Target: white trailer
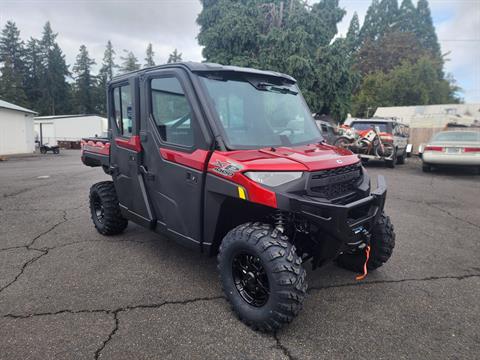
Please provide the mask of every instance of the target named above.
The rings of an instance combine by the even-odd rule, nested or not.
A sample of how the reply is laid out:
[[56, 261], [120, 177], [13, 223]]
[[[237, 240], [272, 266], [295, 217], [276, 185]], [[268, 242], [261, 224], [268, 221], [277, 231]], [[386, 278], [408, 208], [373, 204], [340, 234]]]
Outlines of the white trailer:
[[76, 142], [85, 137], [105, 136], [108, 129], [107, 119], [97, 115], [60, 115], [58, 116], [46, 116], [36, 117], [34, 121], [35, 125], [35, 136], [38, 142], [43, 144], [47, 144], [51, 146], [57, 145], [59, 141], [64, 142]]

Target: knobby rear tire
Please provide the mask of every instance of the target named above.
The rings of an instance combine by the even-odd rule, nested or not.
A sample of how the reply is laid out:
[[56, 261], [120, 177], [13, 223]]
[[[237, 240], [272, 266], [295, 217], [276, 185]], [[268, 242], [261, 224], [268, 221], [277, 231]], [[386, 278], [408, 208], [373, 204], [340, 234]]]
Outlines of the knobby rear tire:
[[[100, 182], [93, 185], [90, 190], [90, 205], [91, 217], [98, 232], [103, 235], [115, 235], [123, 232], [128, 224], [128, 220], [122, 216], [115, 188], [112, 181], [103, 181], [105, 182]], [[103, 207], [103, 217], [100, 221], [100, 219], [96, 212], [95, 201], [99, 201]]]

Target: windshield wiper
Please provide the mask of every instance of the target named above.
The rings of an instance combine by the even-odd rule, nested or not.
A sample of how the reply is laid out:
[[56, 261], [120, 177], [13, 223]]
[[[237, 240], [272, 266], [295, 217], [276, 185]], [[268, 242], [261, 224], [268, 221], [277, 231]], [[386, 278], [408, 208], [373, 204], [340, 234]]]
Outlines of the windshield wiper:
[[298, 93], [299, 92], [293, 90], [288, 87], [278, 86], [277, 85], [265, 82], [258, 82], [255, 87], [260, 90], [270, 91], [274, 92], [278, 92], [284, 94], [288, 94], [297, 95]]

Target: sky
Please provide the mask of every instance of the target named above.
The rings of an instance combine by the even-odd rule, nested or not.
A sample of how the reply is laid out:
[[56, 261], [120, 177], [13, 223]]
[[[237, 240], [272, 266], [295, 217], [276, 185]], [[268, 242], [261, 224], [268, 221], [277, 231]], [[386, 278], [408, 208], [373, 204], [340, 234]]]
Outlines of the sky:
[[[90, 54], [96, 61], [98, 67], [102, 60], [106, 42], [111, 39], [117, 54], [117, 63], [124, 49], [132, 50], [143, 65], [147, 44], [152, 42], [155, 53], [155, 62], [164, 64], [175, 47], [183, 54], [183, 60], [202, 61], [201, 49], [196, 38], [199, 30], [196, 19], [201, 7], [199, 0], [4, 0], [0, 0], [0, 29], [9, 20], [14, 21], [20, 29], [22, 39], [26, 40], [31, 37], [39, 38], [46, 20], [51, 22], [53, 30], [59, 34], [57, 40], [66, 56], [67, 63], [73, 65], [80, 45], [85, 44]], [[468, 102], [480, 102], [480, 0], [429, 0], [433, 18], [443, 53], [450, 53], [445, 67], [447, 72], [452, 74], [463, 91], [460, 95]], [[339, 26], [339, 36], [345, 35], [354, 12], [358, 13], [361, 24], [371, 0], [340, 0], [340, 5], [348, 12]]]

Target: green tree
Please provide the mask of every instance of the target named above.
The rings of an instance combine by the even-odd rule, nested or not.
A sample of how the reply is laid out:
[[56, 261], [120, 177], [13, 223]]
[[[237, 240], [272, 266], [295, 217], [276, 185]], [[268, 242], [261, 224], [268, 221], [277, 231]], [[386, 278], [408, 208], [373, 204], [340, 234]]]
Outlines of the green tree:
[[421, 46], [414, 34], [410, 33], [393, 32], [387, 34], [376, 41], [367, 41], [358, 52], [355, 60], [354, 68], [359, 71], [362, 75], [379, 71], [387, 73], [400, 64], [405, 61], [412, 63], [418, 61], [421, 57], [429, 54], [429, 52]]
[[403, 0], [400, 7], [399, 12], [399, 16], [397, 24], [396, 30], [402, 32], [407, 32], [415, 34], [416, 30], [417, 22], [417, 13], [416, 9], [411, 0]]
[[317, 112], [325, 114], [330, 114], [335, 120], [340, 121], [346, 118], [351, 106], [351, 96], [359, 80], [357, 74], [351, 70], [350, 51], [348, 42], [344, 39], [337, 39], [332, 45], [319, 49], [317, 56], [318, 81], [316, 85], [318, 88], [318, 94], [321, 94], [321, 102], [320, 106], [316, 108]]
[[0, 75], [0, 97], [5, 100], [22, 106], [29, 106], [23, 86], [24, 86], [25, 67], [24, 60], [25, 51], [23, 42], [20, 38], [20, 32], [14, 23], [8, 20], [0, 36]]
[[47, 22], [44, 27], [41, 39], [39, 43], [42, 57], [42, 76], [41, 81], [42, 95], [38, 103], [40, 113], [43, 115], [53, 115], [71, 112], [71, 106], [70, 102], [71, 90], [69, 85], [66, 80], [70, 73], [63, 53], [56, 41], [57, 34], [54, 33], [49, 22]]
[[115, 62], [115, 56], [116, 54], [113, 48], [113, 46], [110, 40], [108, 40], [104, 54], [102, 65], [99, 72], [99, 77], [103, 79], [104, 77], [106, 83], [107, 81], [111, 81], [114, 75], [114, 71], [119, 67]]
[[399, 13], [398, 3], [397, 0], [381, 0], [379, 6], [377, 15], [379, 18], [378, 38], [383, 36], [388, 33], [394, 31], [397, 25]]
[[358, 48], [360, 44], [359, 45], [360, 37], [360, 28], [358, 14], [355, 12], [350, 22], [349, 28], [347, 33], [346, 36], [347, 45], [351, 52], [352, 51], [356, 51]]
[[397, 106], [426, 105], [450, 103], [456, 103], [460, 101], [455, 94], [458, 89], [455, 84], [439, 76], [438, 69], [440, 65], [437, 60], [424, 56], [414, 63], [406, 61], [401, 64], [388, 73], [384, 73], [380, 71], [368, 75], [363, 78], [361, 89], [355, 96], [353, 102], [353, 112], [355, 116], [361, 116], [372, 115], [377, 107], [382, 106]]
[[95, 98], [96, 79], [91, 73], [91, 69], [92, 65], [95, 65], [95, 61], [89, 57], [87, 49], [85, 45], [81, 45], [77, 56], [75, 65], [73, 67], [73, 72], [75, 79], [74, 89], [75, 103], [75, 111], [82, 114], [90, 114], [94, 113], [96, 109]]
[[[334, 101], [331, 99], [332, 93], [323, 94], [319, 85], [329, 81], [326, 73], [319, 68], [326, 63], [336, 64], [343, 61], [342, 68], [348, 69], [349, 59], [337, 58], [339, 51], [326, 51], [337, 32], [337, 25], [346, 12], [339, 7], [338, 0], [322, 0], [311, 6], [300, 0], [280, 1], [246, 0], [240, 1], [218, 0], [203, 0], [203, 9], [197, 20], [200, 26], [198, 38], [200, 45], [204, 46], [203, 54], [207, 61], [268, 69], [290, 74], [296, 78], [305, 98], [313, 111], [335, 111], [338, 115], [341, 111], [334, 110], [332, 104], [349, 103], [350, 95], [345, 95], [342, 91], [334, 92], [339, 98]], [[326, 54], [317, 57], [319, 49]]]
[[182, 60], [182, 53], [178, 53], [177, 49], [175, 48], [173, 52], [170, 54], [169, 55], [167, 62], [168, 63], [172, 63], [181, 62]]
[[373, 0], [366, 12], [365, 18], [360, 31], [360, 40], [362, 43], [366, 41], [375, 41], [379, 37], [380, 31], [380, 24], [379, 11], [380, 11], [379, 7], [380, 5], [379, 0]]
[[154, 58], [154, 54], [153, 47], [151, 43], [149, 43], [146, 50], [146, 54], [145, 63], [144, 67], [150, 67], [155, 66]]
[[114, 75], [115, 69], [119, 68], [115, 61], [115, 52], [112, 44], [110, 40], [108, 40], [104, 54], [102, 65], [99, 71], [97, 79], [97, 83], [95, 109], [99, 114], [106, 115], [107, 111], [106, 106], [106, 96], [107, 86], [108, 82], [112, 80]]
[[199, 44], [204, 47], [202, 51], [204, 58], [210, 62], [216, 62], [224, 64], [234, 64], [242, 66], [255, 65], [255, 60], [258, 56], [259, 40], [259, 31], [261, 27], [259, 2], [250, 0], [243, 1], [219, 0], [215, 1], [211, 0], [202, 0], [203, 8], [196, 21], [200, 26], [200, 31], [198, 37]]
[[422, 46], [430, 51], [433, 56], [439, 59], [441, 58], [441, 52], [440, 47], [434, 26], [428, 2], [427, 0], [419, 0], [417, 6], [417, 17], [416, 34], [419, 41]]
[[40, 104], [39, 103], [43, 95], [42, 84], [44, 69], [42, 58], [42, 49], [39, 40], [32, 38], [27, 42], [25, 50], [25, 70], [24, 87], [31, 109], [38, 109]]
[[28, 106], [27, 98], [23, 88], [22, 82], [22, 78], [15, 72], [13, 64], [10, 59], [7, 58], [3, 63], [3, 65], [0, 69], [1, 74], [0, 81], [0, 99], [11, 102], [17, 105], [24, 106]]
[[119, 58], [122, 60], [122, 64], [120, 67], [120, 71], [124, 73], [132, 71], [135, 71], [140, 69], [140, 64], [138, 63], [138, 59], [137, 59], [132, 51], [129, 51], [124, 49], [124, 56]]

